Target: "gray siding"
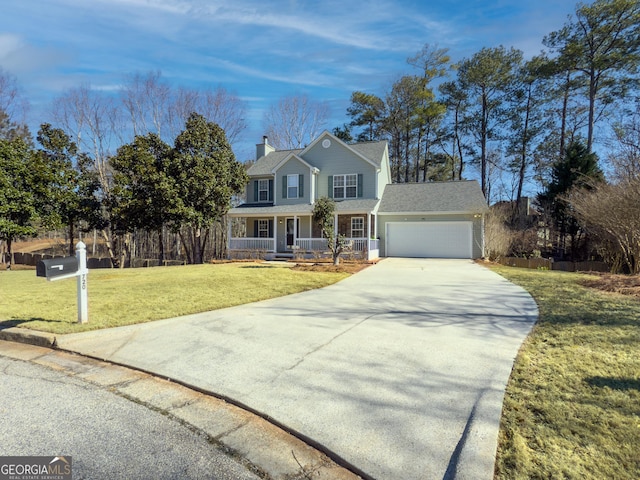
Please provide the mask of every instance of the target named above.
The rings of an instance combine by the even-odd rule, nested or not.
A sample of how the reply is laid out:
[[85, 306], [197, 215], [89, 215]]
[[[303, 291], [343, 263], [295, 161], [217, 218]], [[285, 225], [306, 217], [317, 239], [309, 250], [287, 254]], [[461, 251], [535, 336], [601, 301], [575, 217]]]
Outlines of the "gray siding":
[[482, 248], [483, 235], [482, 228], [482, 218], [474, 218], [474, 215], [467, 215], [378, 215], [378, 235], [380, 239], [380, 256], [387, 256], [385, 251], [386, 243], [385, 235], [386, 231], [386, 223], [395, 222], [442, 222], [465, 221], [473, 221], [473, 246], [472, 253], [474, 258], [481, 258], [483, 253]]
[[[310, 197], [311, 187], [311, 169], [296, 159], [291, 159], [277, 170], [276, 175], [276, 204], [281, 205], [288, 205], [306, 203], [311, 203]], [[283, 197], [283, 177], [290, 174], [297, 174], [303, 176], [303, 193], [302, 197], [291, 199]]]
[[360, 198], [376, 198], [375, 192], [378, 179], [376, 173], [376, 167], [363, 159], [350, 150], [334, 141], [333, 140], [328, 148], [324, 148], [320, 140], [311, 150], [305, 154], [304, 159], [310, 164], [316, 167], [320, 170], [317, 183], [316, 199], [328, 195], [329, 176], [344, 174], [363, 174], [363, 196]]

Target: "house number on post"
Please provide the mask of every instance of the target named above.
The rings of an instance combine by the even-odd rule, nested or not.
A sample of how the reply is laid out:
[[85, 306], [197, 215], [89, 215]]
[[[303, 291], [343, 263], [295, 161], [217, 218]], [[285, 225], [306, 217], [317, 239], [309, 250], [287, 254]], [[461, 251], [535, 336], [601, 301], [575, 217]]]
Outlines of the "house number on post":
[[77, 277], [77, 293], [78, 315], [78, 323], [88, 323], [88, 309], [87, 280], [88, 270], [86, 266], [86, 245], [80, 240], [76, 245], [76, 256], [39, 261], [36, 266], [36, 275], [40, 277], [44, 277], [49, 281], [55, 281], [73, 277]]

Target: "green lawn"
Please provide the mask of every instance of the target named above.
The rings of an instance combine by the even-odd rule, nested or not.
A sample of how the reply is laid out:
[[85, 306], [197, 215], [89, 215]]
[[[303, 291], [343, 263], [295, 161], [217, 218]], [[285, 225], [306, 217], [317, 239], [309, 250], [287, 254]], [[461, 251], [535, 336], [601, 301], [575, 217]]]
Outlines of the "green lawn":
[[287, 267], [253, 263], [233, 263], [227, 264], [117, 270], [91, 270], [88, 277], [89, 324], [77, 324], [76, 279], [69, 279], [52, 282], [36, 277], [35, 270], [17, 271], [0, 271], [0, 326], [18, 326], [60, 334], [133, 324], [227, 307], [322, 287], [336, 282], [349, 275], [342, 273], [294, 271]]
[[520, 350], [507, 388], [501, 425], [495, 479], [640, 479], [640, 300], [592, 290], [578, 284], [583, 275], [558, 272], [495, 267], [495, 271], [528, 290], [537, 301], [541, 318]]

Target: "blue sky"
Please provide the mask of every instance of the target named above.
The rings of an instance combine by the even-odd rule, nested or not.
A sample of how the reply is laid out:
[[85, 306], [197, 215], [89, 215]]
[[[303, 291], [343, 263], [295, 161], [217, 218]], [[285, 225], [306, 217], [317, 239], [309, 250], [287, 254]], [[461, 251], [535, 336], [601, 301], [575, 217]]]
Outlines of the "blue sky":
[[347, 121], [346, 112], [351, 92], [359, 90], [382, 95], [396, 78], [413, 70], [405, 61], [426, 43], [449, 49], [454, 61], [470, 56], [483, 47], [503, 45], [523, 50], [527, 58], [540, 52], [544, 35], [560, 28], [575, 8], [575, 0], [443, 0], [439, 1], [403, 0], [277, 0], [273, 1], [237, 0], [232, 2], [213, 0], [0, 0], [0, 67], [16, 76], [24, 94], [31, 103], [30, 124], [33, 128], [43, 121], [50, 121], [50, 101], [65, 90], [89, 83], [91, 87], [116, 92], [126, 74], [159, 70], [171, 84], [194, 88], [223, 86], [246, 101], [249, 127], [235, 149], [240, 161], [250, 157], [263, 132], [263, 114], [270, 104], [287, 95], [306, 94], [314, 100], [329, 102], [331, 110], [330, 129]]

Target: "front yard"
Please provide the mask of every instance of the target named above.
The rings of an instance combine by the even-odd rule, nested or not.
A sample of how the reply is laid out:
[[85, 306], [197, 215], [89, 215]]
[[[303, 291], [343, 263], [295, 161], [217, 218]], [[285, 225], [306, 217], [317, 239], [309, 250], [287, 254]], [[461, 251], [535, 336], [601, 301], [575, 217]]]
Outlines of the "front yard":
[[346, 277], [349, 273], [300, 271], [289, 267], [262, 263], [234, 263], [226, 264], [116, 270], [90, 270], [88, 278], [89, 324], [77, 324], [76, 279], [49, 282], [36, 276], [35, 270], [0, 271], [0, 326], [17, 326], [61, 334], [133, 324], [223, 308], [322, 287], [336, 282]]
[[640, 479], [640, 301], [637, 297], [605, 292], [584, 286], [585, 280], [597, 281], [596, 277], [559, 272], [527, 270], [505, 267], [493, 267], [495, 271], [528, 290], [539, 305], [540, 319], [520, 350], [508, 385], [504, 402], [495, 477], [501, 479]]

